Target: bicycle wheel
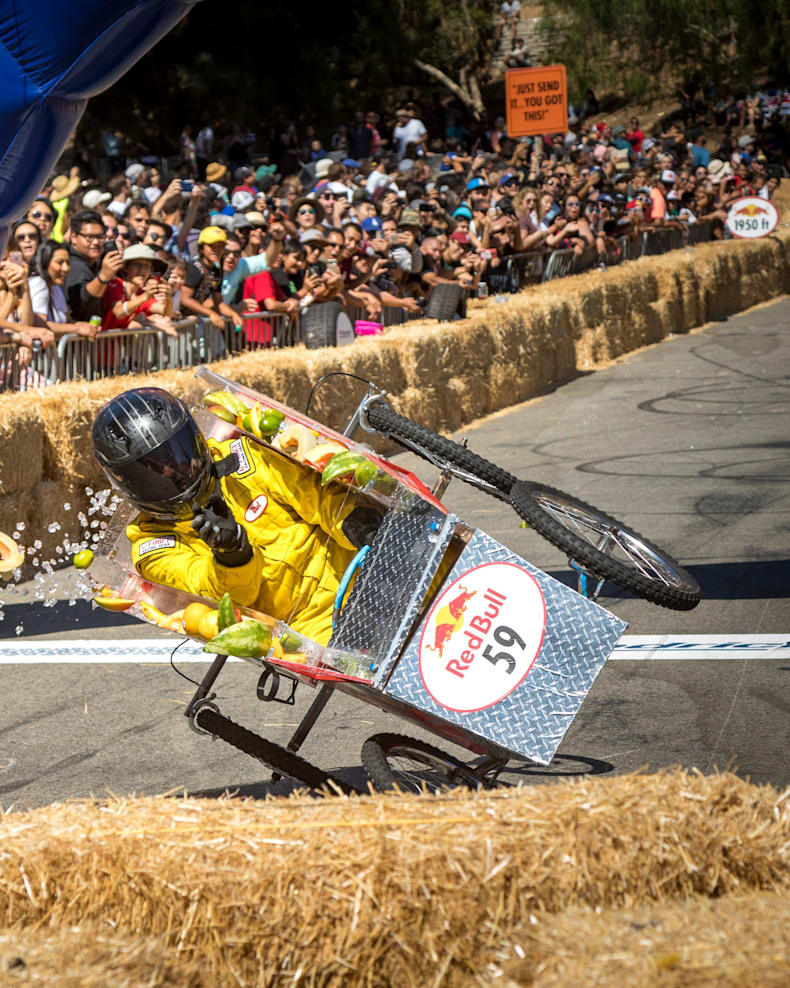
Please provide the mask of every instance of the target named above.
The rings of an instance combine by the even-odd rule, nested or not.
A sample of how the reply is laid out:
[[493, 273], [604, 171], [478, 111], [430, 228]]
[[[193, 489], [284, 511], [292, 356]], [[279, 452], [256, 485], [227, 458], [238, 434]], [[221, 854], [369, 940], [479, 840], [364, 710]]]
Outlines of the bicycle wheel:
[[639, 534], [612, 517], [558, 489], [530, 482], [516, 481], [510, 493], [510, 502], [522, 518], [541, 535], [564, 552], [584, 569], [613, 582], [643, 598], [665, 607], [680, 610], [690, 610], [699, 603], [701, 592], [696, 580], [669, 555]]
[[511, 489], [517, 478], [489, 461], [458, 444], [398, 414], [383, 402], [376, 402], [367, 408], [367, 421], [372, 428], [442, 469], [449, 469], [454, 476], [506, 502]]
[[362, 763], [376, 792], [399, 790], [405, 792], [440, 792], [460, 786], [477, 789], [483, 784], [463, 762], [423, 741], [405, 736], [388, 733], [375, 735], [364, 742], [362, 749]]

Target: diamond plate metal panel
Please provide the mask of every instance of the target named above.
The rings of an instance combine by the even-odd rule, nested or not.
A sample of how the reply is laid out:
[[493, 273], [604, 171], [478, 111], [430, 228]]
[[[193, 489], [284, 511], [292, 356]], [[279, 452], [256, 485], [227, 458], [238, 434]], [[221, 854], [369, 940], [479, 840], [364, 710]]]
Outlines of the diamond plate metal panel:
[[593, 683], [626, 626], [624, 622], [597, 604], [583, 597], [514, 554], [479, 530], [473, 536], [448, 577], [448, 584], [477, 566], [493, 562], [511, 563], [528, 571], [537, 583], [545, 601], [546, 621], [545, 633], [536, 658], [527, 675], [514, 690], [494, 705], [473, 712], [457, 712], [438, 702], [427, 691], [420, 668], [420, 633], [431, 615], [426, 616], [391, 675], [385, 693], [443, 718], [512, 752], [542, 764], [549, 763]]
[[378, 678], [389, 669], [393, 658], [399, 651], [417, 614], [417, 610], [439, 565], [457, 520], [401, 487], [378, 532], [364, 565], [357, 577], [329, 644], [334, 648], [354, 650], [375, 658], [379, 665]]

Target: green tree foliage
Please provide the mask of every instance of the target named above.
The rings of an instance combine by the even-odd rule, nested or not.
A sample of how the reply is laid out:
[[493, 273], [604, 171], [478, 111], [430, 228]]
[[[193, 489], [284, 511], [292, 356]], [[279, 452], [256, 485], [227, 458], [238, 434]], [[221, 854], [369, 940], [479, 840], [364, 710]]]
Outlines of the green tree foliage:
[[790, 71], [790, 5], [787, 0], [765, 0], [759, 4], [745, 0], [618, 0], [546, 0], [543, 27], [550, 41], [552, 57], [567, 64], [573, 92], [583, 93], [588, 86], [620, 85], [627, 96], [646, 97], [655, 92], [655, 77], [670, 67], [683, 82], [705, 82], [754, 84], [759, 77], [780, 84], [787, 82]]
[[294, 119], [330, 128], [357, 110], [387, 107], [430, 83], [429, 74], [418, 63], [432, 67], [434, 80], [456, 82], [470, 102], [485, 76], [492, 43], [494, 3], [490, 0], [356, 0], [333, 6], [317, 0], [305, 0], [292, 4], [264, 4], [257, 0], [205, 0], [112, 88], [91, 102], [80, 137], [95, 139], [100, 129], [110, 127], [133, 135], [145, 146], [176, 149], [179, 130], [188, 121], [195, 129], [210, 121], [238, 122], [246, 129], [260, 131], [283, 120]]

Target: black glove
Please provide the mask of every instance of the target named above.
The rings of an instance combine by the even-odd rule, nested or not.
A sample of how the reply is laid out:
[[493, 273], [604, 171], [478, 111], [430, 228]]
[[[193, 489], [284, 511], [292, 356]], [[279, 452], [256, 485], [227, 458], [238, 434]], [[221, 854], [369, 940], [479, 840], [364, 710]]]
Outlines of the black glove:
[[354, 547], [359, 549], [366, 545], [371, 544], [382, 521], [382, 517], [376, 510], [366, 507], [357, 507], [349, 514], [342, 523], [341, 527], [344, 534]]
[[245, 529], [237, 524], [222, 496], [221, 492], [215, 491], [207, 500], [205, 506], [193, 502], [193, 519], [191, 526], [202, 540], [210, 547], [216, 560], [223, 565], [233, 567], [245, 564], [252, 557], [252, 550]]

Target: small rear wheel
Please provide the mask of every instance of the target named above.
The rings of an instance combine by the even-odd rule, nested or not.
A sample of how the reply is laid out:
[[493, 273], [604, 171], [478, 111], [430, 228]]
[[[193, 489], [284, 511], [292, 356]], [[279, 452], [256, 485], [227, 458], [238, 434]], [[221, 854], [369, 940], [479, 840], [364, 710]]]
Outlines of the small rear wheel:
[[543, 537], [562, 550], [584, 570], [609, 580], [645, 599], [671, 609], [690, 610], [699, 603], [701, 592], [696, 580], [666, 552], [611, 516], [560, 490], [531, 482], [517, 481], [510, 491], [510, 501], [520, 516]]
[[415, 793], [425, 792], [436, 793], [459, 787], [475, 789], [482, 787], [483, 782], [474, 775], [473, 771], [460, 760], [423, 741], [398, 734], [378, 734], [368, 739], [362, 747], [362, 763], [376, 792], [384, 792], [396, 790]]

